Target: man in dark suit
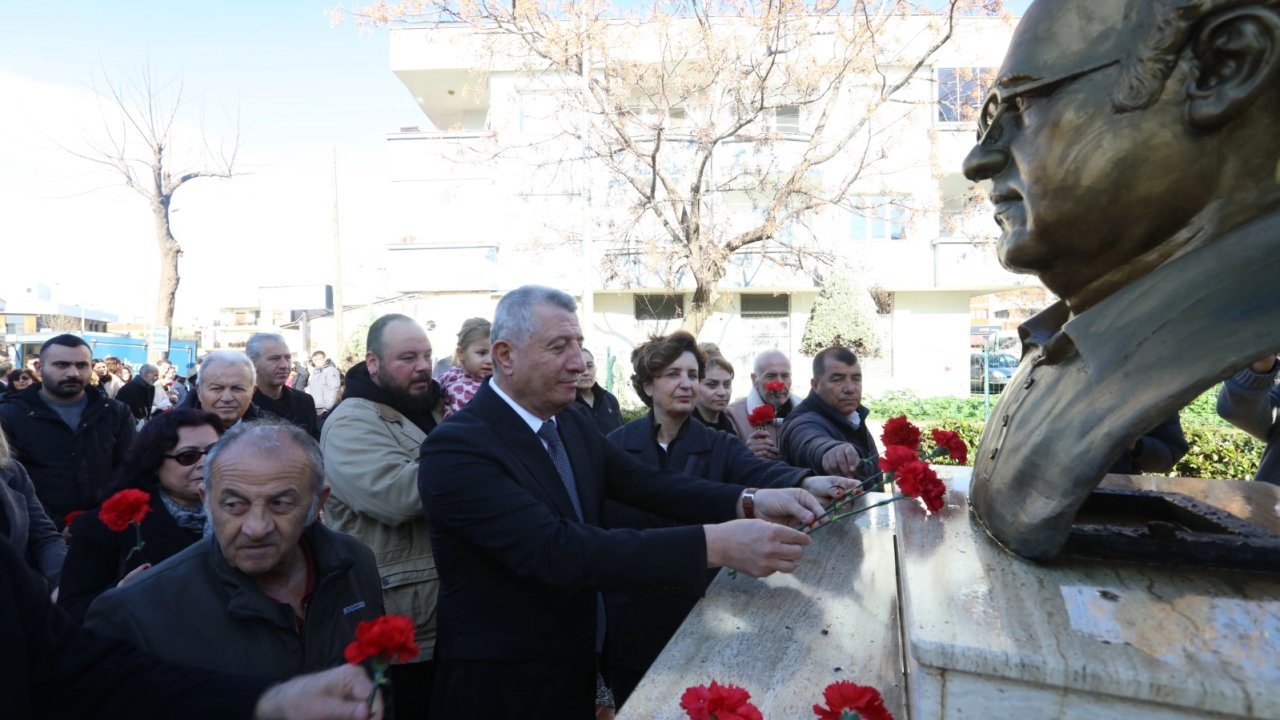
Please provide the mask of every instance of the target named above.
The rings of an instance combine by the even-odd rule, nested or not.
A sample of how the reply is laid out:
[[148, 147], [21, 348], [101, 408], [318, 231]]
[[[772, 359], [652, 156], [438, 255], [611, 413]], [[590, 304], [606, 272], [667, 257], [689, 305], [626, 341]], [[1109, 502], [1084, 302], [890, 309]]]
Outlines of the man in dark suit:
[[[822, 510], [815, 498], [799, 488], [756, 490], [652, 470], [602, 439], [587, 414], [573, 408], [576, 381], [584, 369], [575, 302], [562, 291], [527, 285], [506, 295], [497, 307], [491, 333], [495, 374], [469, 404], [427, 437], [421, 456], [419, 484], [440, 575], [436, 679], [431, 716], [434, 720], [544, 718], [551, 720], [588, 720], [594, 712], [598, 591], [674, 587], [700, 595], [708, 568], [726, 566], [755, 577], [794, 570], [809, 537], [784, 525], [810, 523]], [[708, 523], [647, 530], [607, 530], [598, 526], [606, 497], [687, 523]]]

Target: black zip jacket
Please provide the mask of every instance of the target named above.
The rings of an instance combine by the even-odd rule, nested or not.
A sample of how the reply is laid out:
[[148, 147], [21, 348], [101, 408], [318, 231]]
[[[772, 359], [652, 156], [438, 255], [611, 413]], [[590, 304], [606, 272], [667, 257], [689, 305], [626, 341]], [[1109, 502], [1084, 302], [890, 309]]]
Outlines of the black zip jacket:
[[0, 425], [8, 436], [15, 458], [27, 469], [42, 505], [59, 529], [63, 528], [65, 515], [74, 510], [91, 508], [98, 503], [102, 491], [109, 486], [116, 468], [122, 463], [135, 432], [135, 422], [128, 408], [92, 387], [85, 388], [88, 399], [77, 428], [73, 431], [39, 395], [40, 384], [36, 383], [24, 390], [0, 399]]

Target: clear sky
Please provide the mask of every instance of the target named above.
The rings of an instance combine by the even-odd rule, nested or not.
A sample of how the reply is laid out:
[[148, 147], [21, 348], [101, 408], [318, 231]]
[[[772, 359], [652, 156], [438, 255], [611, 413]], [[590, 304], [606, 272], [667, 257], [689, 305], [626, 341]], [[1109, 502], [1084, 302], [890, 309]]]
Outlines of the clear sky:
[[226, 137], [228, 113], [241, 112], [244, 168], [253, 174], [231, 180], [197, 179], [174, 195], [174, 234], [185, 249], [178, 313], [186, 316], [242, 301], [256, 302], [257, 286], [331, 281], [330, 147], [338, 152], [342, 228], [353, 281], [360, 281], [361, 246], [388, 242], [379, 219], [385, 180], [386, 133], [423, 120], [409, 94], [389, 70], [386, 31], [362, 35], [352, 24], [332, 28], [323, 0], [226, 1], [217, 3], [43, 0], [26, 3], [3, 0], [0, 11], [0, 291], [35, 281], [59, 284], [55, 292], [69, 301], [115, 311], [123, 317], [151, 314], [155, 289], [154, 232], [147, 203], [111, 175], [57, 147], [86, 151], [86, 138], [103, 134], [92, 85], [102, 86], [103, 69], [114, 77], [136, 72], [149, 63], [159, 78], [180, 75], [189, 104], [182, 133], [191, 138], [203, 123], [211, 137]]
[[[333, 28], [325, 0], [229, 0], [201, 3], [143, 0], [0, 0], [0, 296], [35, 282], [48, 283], [66, 304], [83, 304], [114, 312], [126, 320], [152, 317], [157, 273], [151, 215], [143, 198], [122, 186], [117, 177], [59, 147], [87, 153], [87, 139], [104, 136], [93, 86], [104, 88], [103, 71], [118, 80], [150, 64], [157, 78], [181, 77], [188, 105], [178, 137], [199, 137], [201, 123], [210, 139], [227, 137], [228, 115], [239, 111], [242, 129], [241, 168], [252, 173], [232, 180], [197, 179], [174, 196], [173, 229], [184, 250], [178, 317], [208, 316], [220, 306], [256, 303], [258, 286], [332, 282], [330, 148], [337, 149], [347, 301], [377, 290], [379, 246], [394, 239], [384, 220], [386, 134], [404, 125], [428, 125], [409, 94], [389, 70], [387, 31], [361, 34], [352, 23]], [[1016, 0], [1005, 5], [1020, 13], [1029, 0]]]

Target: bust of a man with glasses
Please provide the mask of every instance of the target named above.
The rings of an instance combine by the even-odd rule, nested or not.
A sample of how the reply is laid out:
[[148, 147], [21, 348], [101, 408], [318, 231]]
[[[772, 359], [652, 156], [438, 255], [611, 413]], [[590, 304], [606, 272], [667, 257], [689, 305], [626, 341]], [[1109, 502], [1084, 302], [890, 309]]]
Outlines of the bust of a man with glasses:
[[1012, 270], [1035, 274], [1062, 300], [1023, 325], [1024, 359], [989, 421], [975, 459], [970, 505], [995, 540], [1020, 556], [1046, 561], [1059, 555], [1078, 510], [1114, 460], [1146, 432], [1224, 377], [1280, 346], [1280, 7], [1280, 0], [1036, 0], [1019, 25], [979, 122], [979, 139], [963, 164], [967, 178], [991, 181], [1002, 263]]

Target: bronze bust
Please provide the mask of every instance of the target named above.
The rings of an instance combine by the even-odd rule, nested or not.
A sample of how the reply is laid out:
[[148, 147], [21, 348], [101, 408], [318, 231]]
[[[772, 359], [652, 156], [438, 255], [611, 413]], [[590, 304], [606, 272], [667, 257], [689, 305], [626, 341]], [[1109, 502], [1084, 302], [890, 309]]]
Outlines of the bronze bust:
[[970, 180], [992, 180], [1001, 262], [1012, 270], [1035, 274], [1062, 300], [1023, 325], [1024, 358], [988, 422], [975, 457], [970, 504], [981, 523], [998, 542], [1019, 556], [1044, 561], [1059, 555], [1073, 520], [1114, 459], [1147, 431], [1226, 376], [1280, 346], [1280, 30], [1280, 1], [1276, 0], [1036, 0], [1020, 22], [979, 121], [979, 140], [963, 163]]

